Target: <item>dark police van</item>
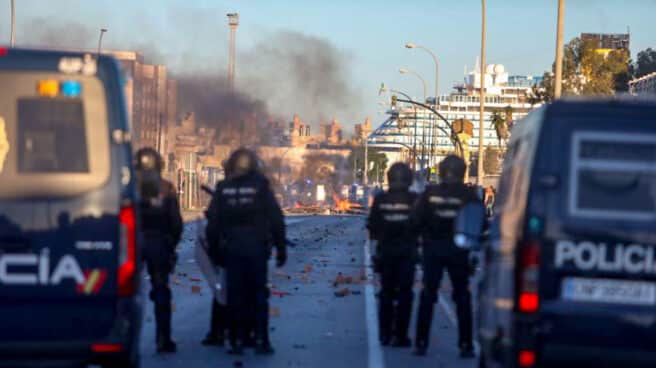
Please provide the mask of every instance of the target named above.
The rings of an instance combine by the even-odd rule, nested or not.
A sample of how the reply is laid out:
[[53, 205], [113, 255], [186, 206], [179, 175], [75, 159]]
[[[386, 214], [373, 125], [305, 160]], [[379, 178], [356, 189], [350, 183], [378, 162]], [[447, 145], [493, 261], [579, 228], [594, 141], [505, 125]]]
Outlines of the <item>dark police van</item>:
[[632, 99], [560, 100], [531, 113], [514, 127], [504, 162], [491, 229], [491, 239], [485, 250], [485, 270], [480, 286], [479, 315], [479, 337], [481, 344], [481, 367], [656, 367], [656, 102]]
[[0, 365], [15, 365], [33, 361], [71, 362], [82, 365], [90, 363], [113, 367], [138, 367], [138, 339], [141, 322], [141, 301], [137, 276], [139, 272], [136, 200], [128, 120], [124, 101], [122, 76], [117, 62], [110, 57], [78, 53], [22, 50], [0, 48], [0, 209]]

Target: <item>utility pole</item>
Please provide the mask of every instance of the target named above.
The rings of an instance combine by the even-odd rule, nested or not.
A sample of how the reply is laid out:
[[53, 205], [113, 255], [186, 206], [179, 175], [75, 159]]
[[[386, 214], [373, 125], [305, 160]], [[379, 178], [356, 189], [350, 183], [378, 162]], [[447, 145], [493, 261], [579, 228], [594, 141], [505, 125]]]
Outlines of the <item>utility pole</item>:
[[366, 187], [368, 184], [368, 143], [367, 134], [363, 132], [364, 148], [364, 164], [363, 181], [363, 185]]
[[556, 46], [555, 76], [554, 91], [554, 99], [560, 98], [562, 89], [562, 73], [563, 51], [563, 39], [564, 5], [564, 0], [559, 0], [558, 3], [557, 35]]
[[230, 30], [229, 37], [229, 51], [228, 74], [228, 81], [230, 89], [234, 89], [235, 80], [236, 58], [236, 31], [238, 27], [239, 23], [239, 13], [228, 13], [227, 16]]
[[11, 3], [11, 22], [10, 41], [10, 46], [13, 48], [15, 44], [15, 0], [11, 0], [10, 5]]
[[481, 52], [480, 79], [480, 98], [479, 121], [479, 132], [478, 153], [477, 176], [477, 183], [482, 185], [484, 174], [483, 166], [484, 154], [483, 150], [484, 144], [484, 115], [485, 93], [485, 77], [486, 63], [485, 59], [486, 39], [486, 4], [485, 0], [482, 0], [482, 29]]

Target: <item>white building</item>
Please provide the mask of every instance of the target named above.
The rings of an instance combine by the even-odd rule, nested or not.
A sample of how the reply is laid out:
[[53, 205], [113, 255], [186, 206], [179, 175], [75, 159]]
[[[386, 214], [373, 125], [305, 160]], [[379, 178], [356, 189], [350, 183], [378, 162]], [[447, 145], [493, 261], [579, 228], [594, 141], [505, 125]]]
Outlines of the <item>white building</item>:
[[[436, 117], [434, 113], [421, 107], [408, 104], [404, 104], [389, 112], [389, 118], [373, 131], [368, 140], [369, 145], [386, 153], [390, 162], [402, 160], [412, 163], [412, 157], [416, 157], [414, 164], [417, 169], [435, 166], [445, 155], [455, 150], [450, 138], [450, 128], [444, 121]], [[510, 75], [501, 64], [492, 64], [487, 66], [484, 78], [485, 83], [484, 146], [505, 146], [505, 140], [500, 143], [491, 121], [494, 111], [506, 118], [506, 110], [511, 110], [511, 124], [525, 116], [532, 110], [540, 106], [540, 104], [531, 104], [532, 87], [540, 83], [541, 77]], [[437, 111], [450, 123], [459, 119], [469, 120], [473, 125], [473, 134], [467, 142], [471, 156], [477, 152], [478, 143], [481, 75], [478, 68], [466, 74], [463, 83], [454, 86], [454, 91], [449, 94], [438, 96]], [[428, 104], [434, 104], [435, 98], [429, 98]]]
[[636, 79], [629, 81], [629, 92], [634, 95], [649, 95], [656, 96], [656, 71]]

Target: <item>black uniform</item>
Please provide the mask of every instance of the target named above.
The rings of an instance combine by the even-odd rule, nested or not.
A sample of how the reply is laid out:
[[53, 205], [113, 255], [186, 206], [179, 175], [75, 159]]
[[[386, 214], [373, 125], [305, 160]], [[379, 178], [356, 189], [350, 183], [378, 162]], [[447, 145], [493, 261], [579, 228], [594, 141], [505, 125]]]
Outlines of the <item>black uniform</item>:
[[437, 300], [440, 285], [444, 270], [448, 271], [453, 289], [452, 295], [457, 307], [457, 313], [459, 333], [459, 345], [462, 351], [470, 352], [472, 344], [472, 317], [471, 296], [468, 283], [470, 269], [469, 264], [469, 252], [456, 247], [453, 241], [453, 223], [461, 207], [469, 201], [480, 201], [473, 189], [468, 187], [463, 183], [454, 182], [428, 186], [425, 191], [420, 197], [413, 212], [413, 221], [416, 225], [422, 237], [424, 284], [420, 300], [420, 305], [418, 315], [416, 337], [417, 350], [419, 354], [424, 353], [428, 344], [434, 304]]
[[270, 238], [278, 250], [279, 265], [285, 261], [280, 259], [286, 257], [284, 218], [266, 178], [254, 171], [247, 174], [230, 178], [217, 184], [216, 190], [208, 210], [208, 222], [206, 233], [210, 248], [210, 255], [217, 264], [225, 265], [227, 273], [227, 291], [229, 314], [231, 318], [231, 341], [234, 351], [239, 353], [245, 337], [245, 328], [248, 318], [246, 314], [253, 307], [255, 311], [255, 325], [256, 342], [260, 347], [264, 345], [269, 346], [268, 335], [268, 301], [269, 291], [267, 287], [267, 262], [271, 254], [269, 244]]
[[[410, 342], [407, 334], [412, 308], [414, 275], [416, 259], [417, 236], [410, 225], [410, 214], [417, 196], [406, 189], [392, 190], [376, 196], [372, 208], [368, 222], [368, 227], [371, 238], [378, 241], [378, 253], [382, 285], [380, 297], [379, 314], [380, 338], [383, 345], [387, 345], [393, 334], [395, 346], [409, 346]], [[397, 306], [395, 311], [394, 304], [396, 300]]]
[[156, 333], [158, 351], [175, 351], [175, 345], [171, 340], [171, 307], [172, 295], [169, 286], [169, 275], [174, 269], [176, 258], [176, 246], [180, 240], [183, 226], [180, 210], [174, 187], [171, 183], [161, 180], [159, 196], [154, 198], [143, 198], [141, 204], [141, 224], [143, 231], [145, 244], [144, 249], [144, 257], [151, 280], [152, 288], [149, 296], [155, 305]]

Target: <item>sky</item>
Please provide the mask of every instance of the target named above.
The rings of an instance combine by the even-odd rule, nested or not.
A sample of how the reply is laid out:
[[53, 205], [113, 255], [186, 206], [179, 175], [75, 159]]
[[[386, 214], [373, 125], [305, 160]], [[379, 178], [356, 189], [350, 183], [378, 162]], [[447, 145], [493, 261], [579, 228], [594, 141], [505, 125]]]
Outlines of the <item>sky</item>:
[[[237, 34], [237, 86], [241, 75], [257, 74], [257, 70], [240, 69], [240, 57], [255, 58], [270, 34], [283, 31], [292, 31], [327, 42], [338, 52], [341, 65], [339, 70], [347, 82], [348, 96], [355, 103], [342, 111], [334, 111], [334, 116], [349, 126], [370, 117], [376, 125], [384, 120], [378, 101], [388, 101], [390, 97], [377, 95], [381, 83], [419, 98], [423, 95], [421, 81], [410, 75], [402, 75], [397, 71], [402, 67], [418, 72], [427, 81], [429, 94], [434, 95], [435, 66], [429, 55], [422, 50], [404, 48], [404, 44], [410, 41], [433, 50], [439, 61], [439, 93], [447, 93], [455, 82], [462, 81], [465, 68], [472, 69], [480, 52], [481, 28], [481, 2], [476, 0], [415, 0], [411, 1], [363, 0], [254, 0], [230, 1], [208, 0], [56, 0], [17, 0], [16, 44], [61, 43], [57, 46], [92, 48], [96, 47], [98, 29], [105, 28], [109, 30], [104, 39], [104, 47], [110, 49], [137, 48], [153, 61], [166, 64], [174, 73], [202, 69], [224, 74], [227, 57], [228, 30], [225, 16], [226, 12], [240, 12], [240, 24]], [[487, 63], [503, 63], [510, 74], [539, 75], [551, 67], [555, 52], [557, 0], [487, 0]], [[565, 42], [581, 33], [623, 33], [630, 29], [632, 57], [647, 47], [656, 48], [656, 0], [565, 0]], [[8, 44], [10, 27], [9, 0], [0, 0], [0, 44]], [[243, 66], [257, 68], [257, 63], [250, 62]], [[295, 106], [288, 106], [290, 118]], [[288, 108], [277, 106], [286, 112]]]

